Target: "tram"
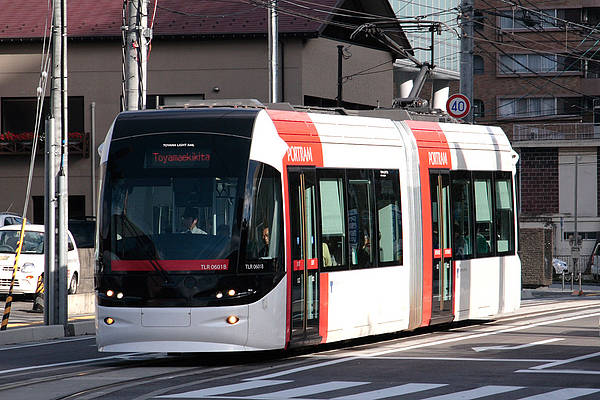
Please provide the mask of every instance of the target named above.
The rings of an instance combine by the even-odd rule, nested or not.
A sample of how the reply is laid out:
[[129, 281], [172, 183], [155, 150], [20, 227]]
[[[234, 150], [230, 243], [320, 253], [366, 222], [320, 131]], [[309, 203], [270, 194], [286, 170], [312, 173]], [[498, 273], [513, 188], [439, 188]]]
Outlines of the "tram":
[[314, 345], [468, 319], [489, 318], [518, 309], [520, 303], [521, 269], [516, 240], [515, 166], [518, 158], [501, 128], [410, 119], [400, 120], [276, 109], [274, 108], [183, 108], [119, 113], [101, 149], [101, 181], [96, 258], [96, 338], [99, 351], [184, 352], [254, 351]]

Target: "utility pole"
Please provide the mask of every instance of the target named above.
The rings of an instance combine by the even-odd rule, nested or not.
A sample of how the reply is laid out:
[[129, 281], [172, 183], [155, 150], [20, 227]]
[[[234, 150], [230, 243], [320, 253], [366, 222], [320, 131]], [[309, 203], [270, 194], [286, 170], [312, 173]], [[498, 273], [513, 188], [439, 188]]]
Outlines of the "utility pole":
[[148, 46], [151, 37], [151, 33], [148, 27], [148, 0], [128, 0], [127, 23], [125, 39], [125, 75], [124, 79], [125, 93], [125, 110], [136, 110], [145, 109], [146, 105], [147, 85], [147, 68]]
[[281, 81], [279, 67], [280, 62], [279, 59], [278, 23], [277, 0], [269, 0], [268, 14], [268, 49], [269, 79], [269, 103], [276, 103], [281, 101], [279, 94], [280, 90]]
[[[51, 107], [54, 124], [50, 122], [46, 125], [47, 143], [46, 172], [46, 205], [45, 229], [48, 245], [53, 248], [47, 252], [44, 278], [46, 290], [45, 319], [46, 324], [56, 324], [66, 326], [68, 317], [67, 302], [67, 219], [68, 211], [67, 207], [68, 191], [67, 185], [68, 179], [68, 134], [67, 117], [68, 113], [67, 72], [67, 11], [66, 0], [54, 0], [53, 5], [52, 64], [51, 95]], [[55, 243], [55, 247], [50, 243]], [[57, 187], [58, 191], [53, 190]]]
[[337, 45], [338, 53], [338, 66], [337, 75], [338, 79], [337, 84], [337, 107], [343, 107], [343, 96], [342, 98], [343, 90], [343, 75], [342, 71], [343, 65], [343, 51], [344, 45]]
[[[473, 33], [474, 35], [473, 18], [474, 14], [473, 11], [473, 0], [461, 0], [461, 24], [462, 28], [461, 41], [460, 77], [460, 92], [467, 97], [472, 105], [473, 101]], [[464, 118], [465, 122], [469, 123], [473, 123], [473, 113], [472, 108]]]
[[68, 284], [67, 280], [68, 258], [67, 254], [68, 250], [68, 137], [68, 100], [67, 79], [68, 75], [67, 60], [67, 0], [61, 0], [61, 25], [62, 29], [61, 36], [62, 47], [61, 58], [61, 79], [62, 99], [61, 130], [59, 134], [60, 146], [60, 165], [58, 173], [58, 180], [57, 187], [58, 191], [57, 198], [58, 213], [57, 228], [58, 233], [57, 242], [57, 253], [59, 278], [58, 283], [59, 284], [58, 291], [60, 303], [59, 308], [59, 318], [61, 323], [66, 327], [68, 320], [68, 292], [67, 288]]
[[138, 110], [139, 86], [140, 77], [138, 63], [138, 50], [139, 46], [138, 37], [138, 20], [139, 0], [129, 0], [128, 7], [128, 22], [126, 38], [126, 54], [125, 69], [126, 73], [125, 80], [126, 93], [125, 110]]

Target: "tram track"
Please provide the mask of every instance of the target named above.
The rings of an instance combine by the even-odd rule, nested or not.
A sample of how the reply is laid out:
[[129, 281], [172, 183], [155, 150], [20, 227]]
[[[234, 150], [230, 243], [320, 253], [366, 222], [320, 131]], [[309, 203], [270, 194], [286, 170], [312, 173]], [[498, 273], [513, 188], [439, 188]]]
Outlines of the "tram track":
[[[131, 361], [123, 358], [117, 365], [113, 364], [120, 359], [105, 360], [101, 366], [95, 366], [88, 364], [71, 365], [53, 369], [41, 367], [37, 372], [53, 375], [27, 378], [31, 371], [9, 374], [4, 377], [11, 379], [11, 383], [0, 384], [0, 393], [6, 393], [10, 390], [25, 390], [40, 393], [49, 393], [48, 388], [54, 391], [67, 381], [75, 379], [82, 380], [76, 385], [80, 390], [42, 398], [46, 400], [88, 400], [112, 398], [115, 394], [124, 390], [130, 390], [134, 392], [142, 386], [152, 392], [143, 394], [135, 393], [136, 399], [149, 399], [171, 390], [221, 379], [234, 378], [261, 372], [268, 372], [311, 363], [311, 359], [298, 359], [295, 352], [283, 357], [281, 353], [273, 354], [268, 353], [249, 359], [247, 354], [240, 356], [218, 356], [212, 354], [200, 360], [201, 355], [189, 356], [165, 356], [160, 358]], [[228, 370], [242, 367], [241, 371], [227, 374]], [[165, 368], [176, 368], [176, 370], [163, 372]], [[103, 384], [95, 385], [94, 381], [103, 380]], [[73, 368], [77, 370], [64, 371]], [[116, 373], [122, 377], [115, 377]], [[107, 378], [112, 381], [106, 383]], [[163, 382], [170, 382], [166, 386]], [[212, 373], [210, 377], [205, 376]]]

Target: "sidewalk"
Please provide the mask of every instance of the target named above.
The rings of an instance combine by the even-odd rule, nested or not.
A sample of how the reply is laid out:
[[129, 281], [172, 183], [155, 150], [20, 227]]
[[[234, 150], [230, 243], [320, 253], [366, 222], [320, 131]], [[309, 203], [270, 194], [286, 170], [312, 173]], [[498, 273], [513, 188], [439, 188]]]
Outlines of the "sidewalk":
[[579, 286], [577, 282], [574, 283], [572, 291], [570, 282], [565, 282], [564, 291], [562, 288], [562, 284], [558, 283], [551, 284], [550, 286], [531, 289], [522, 289], [521, 299], [523, 300], [547, 297], [560, 297], [567, 296], [565, 297], [586, 296], [593, 296], [600, 295], [600, 284], [583, 284], [582, 287], [581, 294], [579, 291]]
[[[14, 301], [11, 308], [11, 312], [6, 331], [0, 331], [0, 345], [4, 345], [55, 339], [73, 336], [86, 335], [95, 335], [94, 302], [94, 298], [93, 294], [79, 294], [77, 295], [69, 295], [69, 316], [67, 325], [43, 325], [44, 321], [44, 314], [31, 311], [33, 304], [31, 301]], [[0, 306], [0, 313], [3, 313], [5, 304], [3, 302]]]

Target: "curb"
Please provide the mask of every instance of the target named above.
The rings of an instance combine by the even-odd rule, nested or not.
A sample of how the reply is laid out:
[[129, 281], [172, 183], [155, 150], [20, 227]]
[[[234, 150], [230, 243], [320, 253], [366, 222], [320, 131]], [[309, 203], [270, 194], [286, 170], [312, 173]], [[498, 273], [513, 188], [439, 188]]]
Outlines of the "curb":
[[60, 325], [46, 325], [26, 327], [8, 329], [5, 331], [0, 332], [0, 345], [4, 345], [47, 340], [75, 336], [95, 334], [95, 321], [80, 321], [78, 322], [69, 322], [66, 326]]

